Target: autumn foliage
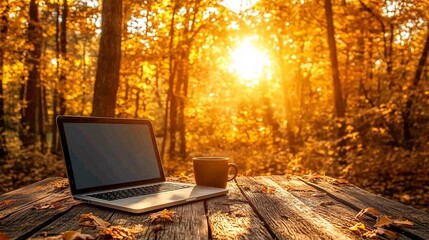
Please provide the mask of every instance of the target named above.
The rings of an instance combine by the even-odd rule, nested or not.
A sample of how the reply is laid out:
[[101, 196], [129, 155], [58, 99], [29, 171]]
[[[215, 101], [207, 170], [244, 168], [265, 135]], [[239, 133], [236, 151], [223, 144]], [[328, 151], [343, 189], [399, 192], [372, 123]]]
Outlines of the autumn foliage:
[[[167, 175], [186, 176], [192, 173], [192, 156], [228, 156], [236, 163], [241, 172], [249, 175], [294, 174], [323, 174], [346, 179], [351, 183], [405, 203], [427, 209], [429, 198], [429, 111], [429, 77], [427, 63], [429, 45], [427, 1], [372, 1], [368, 0], [346, 1], [334, 0], [278, 1], [262, 0], [234, 5], [232, 1], [196, 0], [174, 1], [122, 1], [121, 26], [115, 25], [115, 48], [120, 54], [105, 55], [114, 57], [115, 67], [97, 64], [98, 57], [111, 49], [107, 47], [100, 48], [103, 21], [101, 1], [91, 0], [62, 1], [10, 0], [0, 2], [0, 192], [5, 192], [50, 176], [65, 176], [54, 119], [57, 114], [78, 115], [112, 115], [124, 118], [147, 118], [154, 122], [157, 139]], [[107, 80], [113, 67], [118, 71], [117, 82], [106, 80], [110, 87], [108, 93], [94, 83], [102, 68]], [[324, 9], [328, 2], [332, 4], [332, 13]], [[336, 49], [336, 65], [332, 54], [334, 45]], [[110, 105], [102, 105], [98, 96]]]

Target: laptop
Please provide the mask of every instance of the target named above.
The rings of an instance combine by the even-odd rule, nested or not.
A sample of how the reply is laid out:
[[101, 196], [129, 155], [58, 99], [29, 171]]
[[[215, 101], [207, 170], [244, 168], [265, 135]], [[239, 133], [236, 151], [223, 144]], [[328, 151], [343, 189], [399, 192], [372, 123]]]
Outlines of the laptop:
[[151, 121], [143, 119], [128, 119], [70, 116], [58, 116], [56, 119], [72, 196], [81, 201], [101, 206], [134, 213], [141, 213], [160, 209], [168, 207], [226, 194], [227, 189], [175, 182], [166, 181]]

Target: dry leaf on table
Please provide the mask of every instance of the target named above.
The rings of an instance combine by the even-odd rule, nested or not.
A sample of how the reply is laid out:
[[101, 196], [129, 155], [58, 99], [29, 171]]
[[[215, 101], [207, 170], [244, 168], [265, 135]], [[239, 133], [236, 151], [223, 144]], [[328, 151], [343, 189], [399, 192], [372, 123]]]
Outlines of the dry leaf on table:
[[257, 192], [265, 193], [270, 194], [274, 193], [277, 190], [273, 187], [262, 185], [261, 185]]
[[357, 219], [364, 215], [366, 213], [370, 214], [371, 215], [376, 217], [380, 216], [380, 212], [376, 209], [371, 207], [363, 209], [354, 217]]
[[414, 223], [408, 220], [401, 218], [397, 219], [393, 219], [393, 225], [399, 227], [413, 227], [414, 225]]
[[89, 214], [81, 214], [79, 218], [79, 225], [84, 226], [94, 227], [101, 228], [105, 228], [111, 225], [110, 223], [96, 216], [91, 213], [87, 213]]
[[317, 174], [309, 174], [307, 175], [302, 176], [309, 181], [313, 183], [316, 183], [324, 177]]
[[134, 236], [135, 232], [131, 229], [119, 226], [111, 226], [106, 228], [105, 228], [100, 231], [99, 235], [101, 238], [102, 239], [129, 239], [133, 240], [137, 238]]
[[389, 227], [393, 222], [393, 220], [388, 217], [384, 215], [381, 215], [377, 220], [374, 226], [375, 227], [385, 227], [383, 226]]
[[67, 188], [69, 185], [69, 183], [67, 179], [63, 179], [65, 180], [62, 180], [58, 182], [57, 181], [54, 185], [55, 188], [60, 190], [63, 189]]
[[330, 183], [336, 185], [346, 185], [350, 183], [346, 180], [342, 179], [337, 179], [328, 181]]
[[164, 209], [164, 210], [154, 213], [149, 216], [147, 220], [148, 221], [151, 223], [165, 220], [173, 222], [174, 221], [173, 218], [176, 214], [176, 213], [167, 209]]
[[49, 209], [54, 209], [64, 206], [60, 202], [67, 199], [70, 199], [70, 197], [62, 197], [64, 198], [60, 198], [49, 203], [37, 204], [33, 205], [32, 209], [36, 210]]
[[90, 240], [95, 239], [94, 237], [88, 234], [82, 234], [80, 230], [76, 231], [67, 231], [62, 234], [62, 239], [67, 240]]
[[398, 238], [398, 234], [397, 233], [383, 228], [377, 227], [377, 229], [375, 230], [377, 234], [386, 236], [387, 237], [390, 239], [396, 239]]

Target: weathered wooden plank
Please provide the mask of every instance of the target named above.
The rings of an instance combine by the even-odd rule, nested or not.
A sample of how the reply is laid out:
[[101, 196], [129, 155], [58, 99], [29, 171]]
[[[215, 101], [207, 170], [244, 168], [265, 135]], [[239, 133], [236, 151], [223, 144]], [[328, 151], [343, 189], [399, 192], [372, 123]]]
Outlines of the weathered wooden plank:
[[[370, 230], [374, 229], [375, 220], [366, 218], [360, 220], [354, 219], [357, 213], [356, 210], [338, 201], [319, 189], [313, 187], [303, 182], [296, 177], [292, 176], [270, 176], [270, 178], [285, 189], [290, 193], [308, 206], [316, 213], [335, 226], [345, 235], [351, 237], [360, 237], [360, 234], [352, 232], [349, 228], [360, 222], [365, 224], [366, 228]], [[398, 238], [403, 240], [410, 239], [408, 237], [398, 234]]]
[[228, 195], [207, 200], [206, 202], [207, 212], [212, 239], [272, 239], [271, 235], [265, 227], [264, 224], [250, 206], [248, 201], [241, 193], [235, 182], [228, 182]]
[[49, 178], [44, 180], [43, 180], [25, 187], [6, 193], [0, 196], [0, 222], [2, 218], [4, 218], [10, 214], [18, 211], [28, 205], [33, 203], [38, 200], [42, 199], [48, 196], [49, 194], [57, 192], [63, 192], [64, 188], [68, 188], [68, 185], [65, 185], [65, 187], [61, 187], [67, 180], [63, 178]]
[[208, 239], [209, 234], [208, 231], [208, 225], [204, 207], [204, 201], [200, 201], [198, 202], [181, 205], [176, 207], [168, 208], [172, 211], [176, 211], [176, 221], [165, 224], [164, 230], [155, 232], [156, 234], [156, 239], [167, 239], [165, 240], [174, 239]]
[[[402, 204], [385, 198], [368, 192], [357, 187], [351, 184], [347, 184], [335, 185], [328, 182], [326, 177], [319, 179], [313, 183], [301, 178], [300, 180], [311, 186], [312, 186], [328, 194], [332, 197], [340, 201], [349, 206], [357, 212], [365, 208], [372, 207], [378, 209], [382, 214], [394, 217], [403, 217], [415, 223], [415, 226], [410, 229], [404, 229], [402, 234], [416, 239], [429, 239], [429, 214], [425, 212]], [[394, 229], [398, 231], [400, 229]]]
[[175, 216], [173, 218], [173, 222], [163, 220], [152, 222], [148, 221], [149, 215], [158, 211], [142, 214], [133, 214], [117, 211], [109, 220], [112, 224], [130, 228], [142, 227], [143, 231], [135, 235], [139, 239], [208, 239], [208, 226], [204, 208], [204, 201], [199, 201], [168, 208], [169, 211], [175, 212]]
[[254, 209], [269, 227], [277, 239], [352, 239], [345, 235], [329, 222], [313, 211], [301, 201], [285, 190], [272, 180], [267, 177], [247, 178], [249, 177], [238, 177], [237, 181], [240, 187], [253, 206]]
[[73, 207], [71, 210], [62, 215], [58, 217], [48, 225], [44, 227], [35, 233], [29, 238], [35, 239], [47, 237], [52, 236], [59, 235], [66, 231], [73, 230], [77, 230], [81, 229], [82, 233], [89, 234], [94, 236], [98, 235], [100, 230], [93, 227], [79, 226], [79, 218], [81, 214], [93, 213], [96, 216], [106, 221], [108, 221], [114, 213], [112, 210], [105, 208], [87, 204], [83, 203]]
[[[4, 233], [12, 239], [21, 238], [29, 234], [36, 229], [43, 226], [48, 222], [55, 218], [58, 215], [66, 211], [77, 203], [70, 195], [68, 191], [62, 189], [62, 192], [51, 192], [44, 198], [34, 201], [31, 200], [31, 198], [27, 198], [29, 204], [23, 204], [18, 211], [10, 214], [1, 220], [0, 231]], [[44, 204], [52, 204], [50, 206]]]

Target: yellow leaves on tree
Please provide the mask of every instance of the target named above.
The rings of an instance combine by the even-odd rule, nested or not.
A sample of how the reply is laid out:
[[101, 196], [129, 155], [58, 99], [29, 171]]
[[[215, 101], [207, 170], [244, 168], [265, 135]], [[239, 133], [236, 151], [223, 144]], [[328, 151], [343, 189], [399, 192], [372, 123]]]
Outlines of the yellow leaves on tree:
[[173, 218], [176, 214], [176, 213], [167, 209], [164, 209], [164, 210], [154, 213], [149, 216], [147, 220], [148, 221], [151, 223], [163, 221], [169, 221], [173, 222], [174, 221]]

